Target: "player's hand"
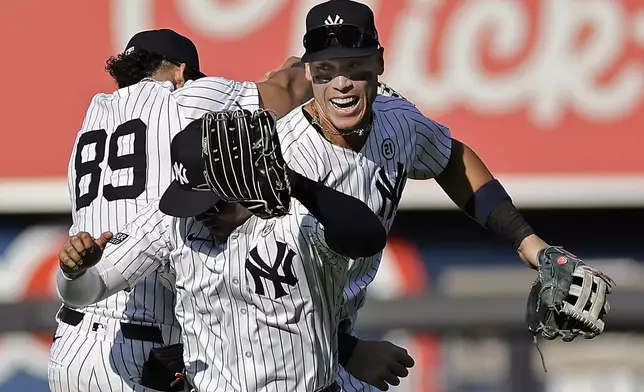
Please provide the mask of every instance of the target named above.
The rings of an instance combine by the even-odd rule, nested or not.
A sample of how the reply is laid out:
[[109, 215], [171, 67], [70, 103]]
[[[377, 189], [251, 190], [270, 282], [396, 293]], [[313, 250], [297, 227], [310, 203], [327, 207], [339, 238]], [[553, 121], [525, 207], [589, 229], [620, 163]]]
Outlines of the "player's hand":
[[354, 377], [375, 387], [382, 391], [387, 391], [390, 385], [396, 386], [400, 384], [400, 378], [406, 377], [409, 373], [408, 368], [414, 367], [414, 361], [404, 348], [395, 345], [386, 341], [375, 341], [359, 340], [354, 349], [345, 369]]
[[[281, 70], [290, 68], [295, 64], [301, 61], [301, 57], [291, 56], [286, 60], [278, 71]], [[275, 71], [270, 71], [265, 74], [266, 79], [269, 79]]]
[[63, 246], [59, 254], [59, 264], [61, 269], [66, 276], [73, 278], [80, 276], [87, 269], [97, 264], [101, 257], [103, 250], [108, 242], [114, 235], [108, 231], [101, 234], [100, 238], [94, 239], [88, 232], [81, 232], [76, 235], [69, 237], [68, 241]]

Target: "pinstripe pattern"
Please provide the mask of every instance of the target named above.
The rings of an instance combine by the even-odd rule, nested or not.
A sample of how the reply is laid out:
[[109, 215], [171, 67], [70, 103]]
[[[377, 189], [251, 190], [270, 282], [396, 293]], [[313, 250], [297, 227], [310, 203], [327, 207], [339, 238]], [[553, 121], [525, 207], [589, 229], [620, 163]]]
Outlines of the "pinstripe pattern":
[[[331, 252], [323, 241], [323, 230], [298, 202], [294, 202], [289, 215], [278, 219], [264, 220], [253, 216], [233, 232], [225, 242], [215, 241], [200, 223], [192, 219], [180, 219], [167, 216], [158, 211], [158, 203], [154, 202], [123, 230], [130, 236], [119, 245], [108, 245], [102, 262], [115, 265], [132, 287], [152, 271], [169, 266], [176, 274], [177, 301], [175, 311], [183, 330], [184, 358], [188, 368], [188, 378], [199, 392], [254, 391], [278, 392], [315, 391], [332, 382], [337, 366], [337, 327], [347, 260]], [[247, 264], [258, 265], [257, 257], [270, 265], [286, 250], [293, 255], [291, 270], [296, 282], [282, 283], [280, 288], [267, 279], [260, 278], [258, 285]], [[280, 275], [289, 276], [286, 261], [277, 269]], [[198, 238], [192, 241], [187, 240], [189, 233]], [[280, 296], [278, 290], [286, 290]]]
[[[114, 231], [133, 219], [139, 211], [151, 201], [160, 197], [172, 180], [170, 145], [172, 138], [192, 121], [206, 112], [239, 107], [253, 111], [259, 109], [259, 95], [254, 83], [246, 82], [242, 83], [216, 77], [208, 77], [186, 83], [184, 87], [175, 90], [170, 82], [160, 82], [149, 79], [110, 94], [98, 94], [93, 98], [76, 139], [68, 167], [68, 179], [72, 208], [73, 223], [69, 231], [70, 236], [84, 230], [96, 237], [106, 230]], [[152, 344], [127, 340], [120, 342], [96, 341], [106, 338], [60, 322], [56, 336], [62, 336], [53, 345], [50, 354], [50, 386], [51, 390], [80, 391], [131, 391], [124, 380], [139, 376], [141, 366]], [[115, 326], [112, 332], [118, 336], [118, 321], [160, 326], [168, 343], [179, 341], [180, 328], [173, 314], [174, 293], [163, 286], [167, 278], [164, 274], [152, 273], [129, 292], [122, 292], [81, 310], [88, 317], [103, 319], [102, 324]], [[87, 356], [83, 355], [85, 349], [89, 350]]]
[[[291, 168], [314, 180], [322, 180], [328, 176], [325, 185], [357, 198], [366, 203], [374, 212], [378, 213], [386, 229], [390, 229], [396, 214], [398, 203], [406, 178], [417, 179], [428, 179], [436, 177], [446, 167], [451, 151], [451, 136], [448, 128], [422, 115], [414, 106], [404, 99], [378, 95], [373, 105], [374, 117], [373, 127], [362, 149], [357, 152], [337, 146], [326, 140], [307, 118], [300, 106], [278, 121], [278, 131], [285, 160]], [[349, 262], [348, 282], [345, 286], [341, 318], [351, 320], [351, 327], [349, 332], [353, 332], [358, 309], [364, 304], [367, 286], [375, 279], [381, 258], [380, 254], [372, 257]], [[351, 378], [342, 368], [339, 380], [345, 391], [370, 390], [369, 386]]]

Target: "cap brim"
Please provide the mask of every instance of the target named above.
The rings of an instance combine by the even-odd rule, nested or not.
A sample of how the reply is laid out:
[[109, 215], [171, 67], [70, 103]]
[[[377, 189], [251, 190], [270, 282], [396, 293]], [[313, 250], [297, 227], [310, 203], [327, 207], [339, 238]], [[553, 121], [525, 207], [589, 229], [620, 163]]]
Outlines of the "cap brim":
[[365, 48], [354, 48], [336, 47], [332, 47], [319, 51], [310, 53], [308, 52], [302, 56], [301, 61], [305, 63], [315, 61], [335, 59], [358, 57], [364, 57], [372, 55], [378, 52], [380, 46], [372, 46]]
[[201, 191], [187, 190], [181, 187], [178, 182], [173, 181], [166, 190], [161, 198], [159, 205], [160, 210], [165, 214], [172, 216], [184, 218], [195, 216], [205, 212], [216, 204], [221, 200], [219, 196], [210, 191]]

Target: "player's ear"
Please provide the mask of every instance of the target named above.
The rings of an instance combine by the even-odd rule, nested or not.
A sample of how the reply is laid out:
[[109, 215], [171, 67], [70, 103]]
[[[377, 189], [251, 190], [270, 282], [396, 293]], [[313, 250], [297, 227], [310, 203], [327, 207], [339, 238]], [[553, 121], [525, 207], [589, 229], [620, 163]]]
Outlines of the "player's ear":
[[306, 63], [304, 64], [305, 68], [305, 75], [306, 79], [310, 82], [312, 81], [312, 78], [310, 68], [310, 63]]
[[377, 59], [377, 73], [380, 77], [384, 72], [384, 47], [380, 47], [380, 48], [377, 54], [376, 53]]
[[174, 68], [173, 71], [173, 82], [176, 88], [180, 88], [184, 86], [185, 82], [185, 78], [184, 76], [186, 68], [186, 64], [182, 63]]

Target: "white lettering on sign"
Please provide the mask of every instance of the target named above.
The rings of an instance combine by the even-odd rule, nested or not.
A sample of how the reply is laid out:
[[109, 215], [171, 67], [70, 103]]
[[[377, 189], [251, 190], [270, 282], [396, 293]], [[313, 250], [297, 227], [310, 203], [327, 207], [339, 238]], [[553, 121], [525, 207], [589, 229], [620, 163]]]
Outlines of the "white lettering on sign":
[[[203, 35], [220, 38], [238, 38], [260, 29], [273, 19], [280, 12], [284, 12], [289, 0], [261, 0], [260, 7], [257, 0], [239, 0], [232, 3], [215, 0], [175, 0], [173, 9], [184, 19], [186, 24]], [[113, 39], [116, 53], [122, 51], [130, 37], [139, 31], [155, 27], [155, 23], [153, 19], [155, 2], [151, 0], [111, 0], [111, 21]], [[181, 31], [190, 37], [194, 36], [195, 31]], [[156, 7], [160, 6], [157, 1]]]
[[152, 0], [112, 0], [110, 3], [110, 12], [112, 43], [114, 49], [114, 53], [121, 53], [125, 48], [130, 38], [136, 33], [153, 27], [152, 19], [153, 11], [152, 7], [154, 3]]
[[[623, 2], [614, 0], [542, 0], [536, 1], [496, 0], [462, 0], [449, 15], [444, 27], [439, 29], [437, 15], [443, 7], [452, 5], [451, 0], [401, 0], [390, 31], [386, 31], [386, 73], [383, 79], [419, 106], [436, 114], [464, 106], [473, 112], [488, 115], [502, 115], [525, 110], [530, 122], [541, 129], [552, 129], [560, 124], [565, 114], [571, 112], [590, 121], [615, 121], [634, 112], [644, 101], [644, 66], [641, 56], [635, 56], [631, 42], [639, 50], [644, 49], [644, 4], [641, 10], [627, 10]], [[189, 36], [200, 34], [214, 38], [227, 39], [238, 38], [257, 31], [271, 23], [284, 23], [277, 16], [292, 6], [288, 41], [276, 43], [275, 49], [288, 55], [301, 56], [306, 13], [320, 0], [262, 0], [259, 7], [256, 0], [240, 0], [233, 2], [210, 0], [176, 0], [172, 3], [176, 11], [193, 30], [183, 32]], [[136, 32], [156, 25], [153, 19], [155, 3], [151, 0], [112, 0], [112, 33], [116, 53], [123, 51], [126, 41]], [[367, 0], [376, 14], [382, 13], [388, 3], [380, 0]], [[514, 64], [499, 71], [491, 71], [485, 60], [500, 64]], [[430, 61], [439, 65], [436, 71], [428, 70]], [[587, 38], [580, 44], [579, 35], [587, 31]], [[437, 58], [431, 58], [430, 49], [436, 54]], [[431, 48], [432, 42], [437, 42], [437, 48]], [[267, 70], [276, 65], [266, 64]]]
[[[560, 122], [567, 108], [589, 119], [608, 121], [627, 115], [640, 105], [644, 96], [644, 65], [631, 58], [615, 71], [631, 32], [626, 28], [629, 16], [620, 2], [594, 0], [541, 0], [535, 42], [526, 58], [514, 69], [495, 74], [488, 72], [482, 63], [481, 53], [485, 50], [491, 59], [501, 61], [518, 56], [525, 48], [530, 26], [525, 3], [505, 0], [465, 1], [451, 17], [444, 31], [436, 32], [435, 14], [442, 0], [410, 0], [396, 24], [387, 48], [387, 82], [404, 92], [408, 98], [423, 107], [445, 111], [464, 104], [476, 111], [486, 113], [508, 113], [525, 106], [532, 122], [542, 128], [554, 127]], [[440, 34], [439, 62], [442, 70], [435, 74], [427, 73], [428, 53], [427, 46], [434, 34]], [[574, 44], [583, 27], [592, 29], [591, 38], [581, 46]], [[483, 47], [480, 37], [488, 32], [490, 37], [489, 47]], [[598, 82], [609, 71], [613, 76], [603, 83]]]
[[234, 2], [222, 2], [215, 0], [175, 0], [175, 7], [186, 23], [205, 35], [221, 38], [235, 38], [249, 34], [262, 28], [275, 17], [277, 13], [284, 11], [288, 5], [288, 0], [238, 0]]

